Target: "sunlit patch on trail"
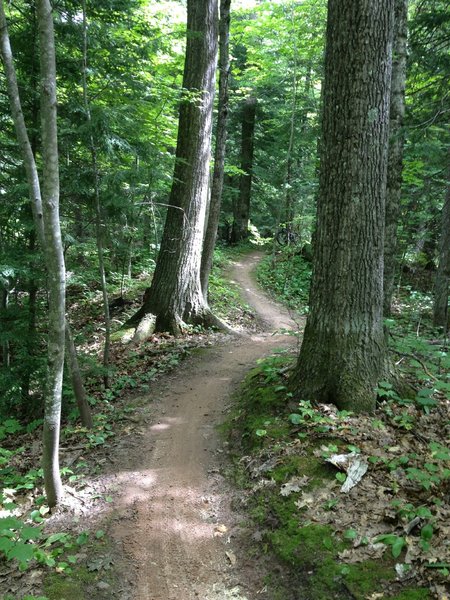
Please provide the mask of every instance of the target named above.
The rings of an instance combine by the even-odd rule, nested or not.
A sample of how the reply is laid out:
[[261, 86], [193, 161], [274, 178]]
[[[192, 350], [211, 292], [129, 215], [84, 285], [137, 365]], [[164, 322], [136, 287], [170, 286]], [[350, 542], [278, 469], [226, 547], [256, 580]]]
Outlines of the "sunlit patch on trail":
[[170, 417], [166, 417], [149, 427], [150, 431], [161, 431], [169, 429], [175, 425], [183, 425], [184, 421], [179, 418]]

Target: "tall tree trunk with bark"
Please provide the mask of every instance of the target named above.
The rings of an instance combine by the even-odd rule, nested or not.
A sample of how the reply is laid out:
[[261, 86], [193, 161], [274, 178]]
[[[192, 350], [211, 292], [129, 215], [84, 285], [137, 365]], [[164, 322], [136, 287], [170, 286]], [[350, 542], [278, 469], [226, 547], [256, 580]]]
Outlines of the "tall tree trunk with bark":
[[248, 237], [248, 229], [250, 214], [251, 191], [253, 170], [254, 142], [254, 134], [256, 119], [257, 100], [253, 97], [248, 97], [245, 102], [242, 111], [242, 130], [241, 153], [241, 170], [245, 173], [240, 176], [239, 194], [234, 208], [232, 236], [232, 242], [236, 243]]
[[218, 29], [218, 0], [187, 0], [187, 41], [183, 81], [184, 97], [180, 106], [175, 169], [163, 235], [152, 284], [142, 308], [130, 319], [129, 324], [138, 321], [147, 313], [156, 314], [156, 331], [167, 331], [177, 334], [183, 329], [183, 324], [188, 322], [209, 325], [218, 324], [218, 320], [214, 318], [203, 295], [200, 280], [200, 268], [208, 191], [212, 120], [215, 82]]
[[203, 247], [201, 267], [201, 282], [203, 294], [207, 297], [209, 278], [213, 262], [213, 255], [216, 239], [219, 220], [224, 178], [225, 153], [226, 149], [228, 111], [228, 85], [230, 66], [229, 52], [230, 6], [231, 0], [220, 0], [219, 46], [219, 85], [218, 114], [216, 132], [216, 141], [213, 174], [208, 218]]
[[384, 264], [384, 298], [383, 303], [385, 316], [390, 315], [396, 268], [397, 233], [401, 194], [404, 138], [403, 127], [403, 122], [405, 110], [405, 93], [406, 77], [408, 17], [408, 0], [394, 0], [394, 21], [393, 58], [391, 84], [390, 126], [389, 133], [390, 137], [389, 146], [385, 219]]
[[449, 298], [450, 276], [450, 167], [447, 173], [448, 180], [446, 196], [442, 210], [441, 221], [441, 235], [439, 247], [439, 262], [435, 282], [435, 288], [433, 314], [433, 321], [435, 326], [443, 327], [445, 333], [447, 332], [449, 324], [449, 314], [448, 310]]
[[343, 3], [339, 0], [329, 0], [322, 124], [321, 163], [316, 230], [314, 244], [314, 268], [310, 298], [310, 308], [302, 346], [291, 384], [299, 398], [334, 404], [340, 408], [357, 412], [374, 410], [377, 383], [386, 373], [386, 354], [383, 327], [383, 261], [384, 219], [387, 161], [393, 18], [393, 0], [358, 0]]
[[[13, 58], [4, 9], [3, 0], [0, 0], [0, 32], [1, 54], [5, 72], [12, 117], [25, 168], [34, 223], [38, 240], [43, 251], [46, 247], [46, 243], [40, 182], [33, 151], [23, 115]], [[83, 425], [91, 428], [92, 418], [82, 382], [78, 381], [74, 389], [76, 400], [79, 406], [83, 404], [83, 410], [80, 411]], [[69, 345], [67, 349], [69, 355], [68, 359], [80, 374], [78, 361], [74, 345]], [[36, 289], [30, 295], [30, 318], [32, 322], [29, 327], [34, 327]], [[70, 332], [70, 326], [66, 320], [65, 327]], [[84, 418], [89, 414], [89, 418]], [[48, 264], [46, 259], [46, 268]]]

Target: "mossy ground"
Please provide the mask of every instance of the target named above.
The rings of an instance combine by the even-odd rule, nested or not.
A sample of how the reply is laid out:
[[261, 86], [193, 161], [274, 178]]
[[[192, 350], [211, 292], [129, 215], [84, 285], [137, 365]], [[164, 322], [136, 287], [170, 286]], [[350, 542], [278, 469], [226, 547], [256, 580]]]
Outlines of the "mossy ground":
[[262, 463], [269, 457], [277, 456], [276, 463], [259, 477], [277, 483], [255, 490], [255, 474], [242, 467], [242, 461], [236, 466], [235, 479], [250, 490], [246, 504], [252, 524], [261, 538], [259, 549], [277, 558], [283, 571], [283, 577], [269, 576], [268, 581], [274, 600], [314, 600], [349, 599], [364, 600], [373, 594], [382, 592], [384, 597], [399, 600], [424, 600], [431, 597], [426, 589], [408, 589], [398, 592], [394, 562], [390, 557], [346, 564], [338, 555], [351, 545], [329, 526], [305, 521], [303, 511], [295, 504], [299, 494], [280, 495], [280, 485], [293, 477], [306, 475], [309, 479], [307, 486], [309, 490], [318, 489], [335, 478], [335, 470], [315, 454], [323, 443], [335, 443], [334, 439], [309, 436], [297, 443], [299, 451], [292, 451], [295, 429], [289, 421], [289, 396], [286, 391], [286, 375], [290, 361], [284, 354], [262, 362], [248, 374], [237, 403], [237, 411], [227, 424], [227, 430], [238, 457], [244, 452], [253, 463], [258, 460]]
[[70, 575], [66, 575], [54, 573], [47, 575], [44, 585], [45, 596], [50, 600], [86, 600], [92, 596], [89, 592], [89, 588], [95, 584], [95, 574], [83, 567], [79, 567]]

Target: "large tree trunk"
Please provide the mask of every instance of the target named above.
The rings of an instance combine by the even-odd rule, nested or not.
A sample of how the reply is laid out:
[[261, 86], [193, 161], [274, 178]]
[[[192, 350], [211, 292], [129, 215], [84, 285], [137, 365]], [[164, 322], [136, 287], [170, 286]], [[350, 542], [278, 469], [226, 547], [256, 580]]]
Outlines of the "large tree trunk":
[[211, 142], [212, 115], [214, 96], [217, 44], [218, 10], [217, 0], [187, 0], [187, 42], [183, 82], [185, 97], [180, 104], [179, 125], [174, 175], [163, 236], [152, 283], [143, 308], [129, 321], [134, 322], [150, 312], [156, 315], [156, 331], [167, 331], [177, 334], [183, 329], [183, 323], [189, 322], [210, 325], [215, 323], [202, 292], [200, 280], [200, 267], [208, 189]]
[[396, 269], [397, 231], [400, 206], [402, 178], [404, 137], [403, 126], [405, 107], [406, 66], [407, 56], [407, 32], [408, 0], [395, 0], [392, 77], [391, 78], [391, 93], [388, 166], [387, 177], [387, 189], [385, 215], [384, 268], [384, 298], [383, 303], [385, 316], [390, 315]]
[[441, 225], [441, 235], [439, 249], [439, 263], [435, 283], [433, 319], [434, 325], [442, 327], [446, 333], [449, 325], [449, 315], [448, 311], [450, 276], [450, 169], [449, 167], [446, 197], [442, 208]]
[[245, 173], [240, 176], [239, 196], [236, 201], [234, 208], [232, 236], [232, 242], [236, 243], [248, 237], [248, 229], [250, 214], [251, 191], [253, 168], [254, 144], [254, 135], [256, 116], [257, 100], [253, 97], [248, 97], [245, 102], [242, 111], [242, 130], [241, 153], [241, 170]]
[[310, 298], [310, 309], [301, 350], [292, 381], [297, 397], [313, 401], [333, 403], [340, 408], [357, 412], [374, 410], [376, 398], [375, 387], [386, 371], [386, 355], [383, 328], [383, 252], [385, 197], [387, 162], [393, 14], [393, 0], [358, 0], [344, 3], [338, 0], [330, 0], [328, 13], [319, 191], [314, 251], [314, 268]]
[[218, 114], [216, 132], [216, 140], [214, 164], [214, 169], [211, 188], [211, 193], [207, 226], [204, 240], [201, 267], [201, 282], [203, 294], [207, 297], [209, 278], [213, 262], [213, 254], [217, 235], [223, 187], [228, 115], [228, 85], [230, 65], [229, 52], [230, 8], [231, 0], [220, 0], [219, 48], [219, 85]]

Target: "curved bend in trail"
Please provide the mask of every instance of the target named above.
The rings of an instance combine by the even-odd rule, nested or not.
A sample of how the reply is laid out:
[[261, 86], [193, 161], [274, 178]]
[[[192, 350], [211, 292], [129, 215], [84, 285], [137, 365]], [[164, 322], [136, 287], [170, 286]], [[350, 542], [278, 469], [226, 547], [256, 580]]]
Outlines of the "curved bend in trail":
[[[264, 586], [234, 534], [237, 530], [236, 517], [230, 509], [227, 484], [220, 473], [222, 443], [215, 427], [223, 421], [223, 414], [238, 383], [257, 360], [277, 347], [289, 345], [289, 337], [271, 334], [277, 329], [294, 327], [287, 312], [267, 298], [257, 287], [250, 273], [262, 255], [254, 251], [235, 264], [230, 277], [242, 287], [246, 302], [253, 306], [264, 326], [264, 333], [208, 349], [187, 359], [174, 373], [158, 383], [161, 395], [155, 402], [154, 415], [140, 442], [121, 461], [123, 468], [119, 478], [119, 496], [112, 536], [122, 557], [118, 566], [129, 583], [117, 597], [133, 600], [253, 600], [267, 598]], [[131, 594], [125, 590], [131, 586]]]

